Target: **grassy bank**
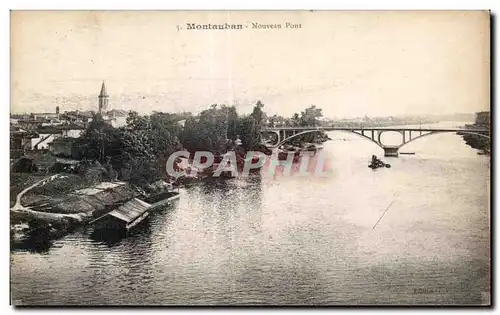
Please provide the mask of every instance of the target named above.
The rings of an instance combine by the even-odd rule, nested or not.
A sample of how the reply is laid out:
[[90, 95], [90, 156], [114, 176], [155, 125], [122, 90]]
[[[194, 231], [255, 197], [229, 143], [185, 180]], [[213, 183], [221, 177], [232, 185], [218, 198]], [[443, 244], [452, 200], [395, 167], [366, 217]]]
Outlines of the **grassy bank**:
[[[52, 181], [43, 186], [34, 188], [27, 193], [23, 199], [29, 198], [34, 195], [40, 195], [50, 197], [54, 197], [63, 195], [75, 190], [89, 186], [81, 176], [72, 174], [66, 174], [64, 179]], [[10, 177], [10, 207], [14, 206], [16, 197], [22, 190], [38, 181], [48, 177], [50, 175], [44, 175], [25, 173], [17, 173], [11, 172]]]
[[[21, 198], [21, 207], [11, 210], [10, 216], [11, 232], [11, 246], [16, 247], [38, 242], [40, 238], [46, 241], [65, 235], [77, 226], [105, 213], [137, 196], [138, 192], [134, 187], [126, 183], [89, 183], [84, 177], [73, 174], [62, 174], [43, 185], [35, 187], [25, 193]], [[11, 183], [10, 199], [11, 209], [15, 204], [16, 196], [25, 189], [50, 176], [33, 174], [10, 173]], [[85, 192], [72, 193], [83, 188], [91, 188]]]
[[44, 175], [40, 175], [25, 173], [18, 173], [10, 172], [10, 207], [14, 206], [16, 199], [16, 197], [22, 190], [38, 181], [42, 180], [44, 178], [48, 176]]

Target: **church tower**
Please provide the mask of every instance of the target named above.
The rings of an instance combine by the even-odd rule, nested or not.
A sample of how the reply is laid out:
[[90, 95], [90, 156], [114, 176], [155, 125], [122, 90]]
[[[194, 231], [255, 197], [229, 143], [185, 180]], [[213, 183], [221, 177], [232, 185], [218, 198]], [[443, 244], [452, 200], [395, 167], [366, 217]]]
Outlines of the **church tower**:
[[108, 107], [108, 103], [109, 95], [107, 95], [106, 88], [104, 81], [103, 81], [100, 93], [98, 97], [99, 99], [99, 114], [101, 114], [101, 115], [106, 112]]

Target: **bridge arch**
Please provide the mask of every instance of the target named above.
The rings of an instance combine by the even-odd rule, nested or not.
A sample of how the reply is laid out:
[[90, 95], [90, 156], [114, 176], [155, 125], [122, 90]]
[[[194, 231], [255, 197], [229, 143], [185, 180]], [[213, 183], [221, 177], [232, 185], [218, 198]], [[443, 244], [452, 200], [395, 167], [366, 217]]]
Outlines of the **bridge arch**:
[[[349, 132], [347, 133], [355, 134], [368, 140], [374, 143], [378, 146], [383, 149], [390, 147], [383, 144], [380, 139], [381, 136], [385, 130], [378, 130], [377, 137], [371, 138], [361, 132], [357, 132], [360, 130], [326, 130], [322, 128], [313, 129], [307, 130], [297, 133], [282, 140], [279, 137], [279, 132], [275, 131], [267, 131], [277, 134], [280, 141], [276, 144], [271, 147], [275, 148], [278, 147], [290, 140], [305, 134], [313, 133], [317, 132], [336, 131]], [[404, 130], [403, 133], [403, 143], [394, 147], [394, 148], [398, 149], [409, 143], [427, 136], [444, 133], [456, 133], [460, 132], [460, 135], [468, 134], [477, 136], [492, 140], [491, 139], [491, 136], [478, 132], [471, 131], [453, 130], [436, 130], [408, 139], [410, 140], [405, 140]]]
[[[286, 142], [292, 139], [305, 134], [317, 132], [326, 132], [325, 130], [321, 129], [310, 129], [312, 130], [307, 130], [293, 135], [282, 140], [277, 144], [272, 147], [275, 148], [279, 147], [285, 143]], [[357, 135], [366, 139], [374, 143], [381, 148], [384, 148], [382, 144], [365, 135], [349, 130], [330, 130], [333, 131], [338, 131], [351, 133]]]

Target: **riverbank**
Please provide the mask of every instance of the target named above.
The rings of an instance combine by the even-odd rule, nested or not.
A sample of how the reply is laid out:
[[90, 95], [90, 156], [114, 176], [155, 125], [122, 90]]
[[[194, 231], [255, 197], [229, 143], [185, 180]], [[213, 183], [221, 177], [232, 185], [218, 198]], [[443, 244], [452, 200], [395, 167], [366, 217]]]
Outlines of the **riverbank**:
[[[473, 134], [462, 134], [464, 141], [471, 147], [481, 151], [477, 154], [486, 155], [490, 155], [491, 149], [491, 139], [490, 139]], [[472, 124], [466, 124], [464, 128], [475, 129], [485, 129], [490, 130], [490, 112], [477, 112], [475, 122]]]
[[[11, 242], [14, 246], [29, 243], [34, 239], [48, 241], [64, 236], [75, 228], [84, 224], [139, 196], [150, 194], [154, 183], [148, 183], [137, 186], [126, 180], [112, 180], [104, 173], [99, 176], [88, 176], [88, 171], [96, 167], [90, 165], [77, 174], [64, 173], [45, 175], [38, 173], [19, 173], [11, 172], [11, 196], [10, 200], [11, 214]], [[239, 177], [247, 167], [251, 173], [259, 172], [261, 168], [270, 165], [270, 160], [266, 155], [266, 160], [262, 161], [259, 155], [246, 156], [248, 152], [242, 151], [230, 151], [225, 156], [216, 156], [214, 165], [204, 165], [203, 161], [196, 161], [187, 157], [179, 157], [174, 164], [174, 171], [181, 175], [175, 177], [165, 173], [159, 181], [177, 187], [181, 186], [189, 187], [211, 177], [230, 178]], [[237, 161], [235, 166], [226, 165], [226, 161], [233, 164], [233, 160]]]
[[[10, 218], [11, 244], [12, 248], [21, 247], [37, 247], [67, 234], [76, 228], [134, 198], [157, 190], [157, 182], [138, 187], [126, 181], [95, 181], [95, 177], [91, 180], [83, 174], [70, 174], [64, 173], [45, 175], [34, 173], [20, 173], [10, 172]], [[190, 186], [209, 176], [200, 169], [195, 167], [192, 160], [181, 158], [177, 165], [178, 171], [185, 173], [179, 177], [158, 181], [173, 186]]]
[[123, 182], [102, 182], [94, 185], [86, 182], [83, 176], [72, 174], [55, 174], [47, 176], [42, 176], [35, 174], [27, 174], [11, 173], [10, 221], [11, 229], [11, 243], [12, 247], [27, 245], [35, 245], [63, 236], [79, 225], [84, 223], [118, 205], [139, 195], [139, 191], [130, 184]]
[[[237, 180], [204, 180], [188, 189], [181, 190], [181, 197], [173, 211], [159, 211], [134, 236], [106, 243], [92, 239], [90, 230], [79, 229], [53, 243], [50, 251], [41, 255], [15, 251], [11, 254], [12, 296], [26, 305], [122, 305], [143, 304], [152, 305], [181, 304], [197, 305], [216, 304], [271, 304], [278, 299], [284, 304], [307, 304], [389, 303], [410, 304], [420, 297], [431, 303], [473, 303], [481, 300], [481, 292], [488, 292], [489, 258], [488, 162], [464, 144], [460, 137], [452, 134], [426, 137], [415, 143], [416, 156], [393, 158], [391, 172], [374, 172], [367, 167], [367, 160], [374, 151], [374, 144], [356, 135], [332, 134], [332, 138], [345, 138], [349, 140], [326, 142], [323, 151], [331, 157], [332, 177], [314, 178], [272, 175], [251, 176]], [[430, 288], [444, 294], [414, 294], [421, 284], [428, 284]], [[373, 228], [388, 207], [387, 211], [378, 224]]]
[[469, 134], [465, 134], [462, 136], [467, 145], [471, 147], [480, 151], [479, 153], [482, 154], [486, 155], [490, 155], [491, 149], [491, 142], [490, 140], [476, 135]]

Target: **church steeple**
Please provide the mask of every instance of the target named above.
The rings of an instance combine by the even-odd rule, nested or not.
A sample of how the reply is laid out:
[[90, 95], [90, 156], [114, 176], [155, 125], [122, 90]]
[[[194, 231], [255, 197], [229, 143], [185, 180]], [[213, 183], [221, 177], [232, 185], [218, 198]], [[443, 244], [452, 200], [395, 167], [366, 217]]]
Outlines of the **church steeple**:
[[101, 89], [100, 96], [107, 96], [105, 82], [103, 81]]
[[102, 114], [102, 113], [107, 111], [109, 95], [107, 95], [106, 86], [105, 87], [105, 82], [103, 81], [100, 93], [98, 97], [99, 99], [99, 113]]

